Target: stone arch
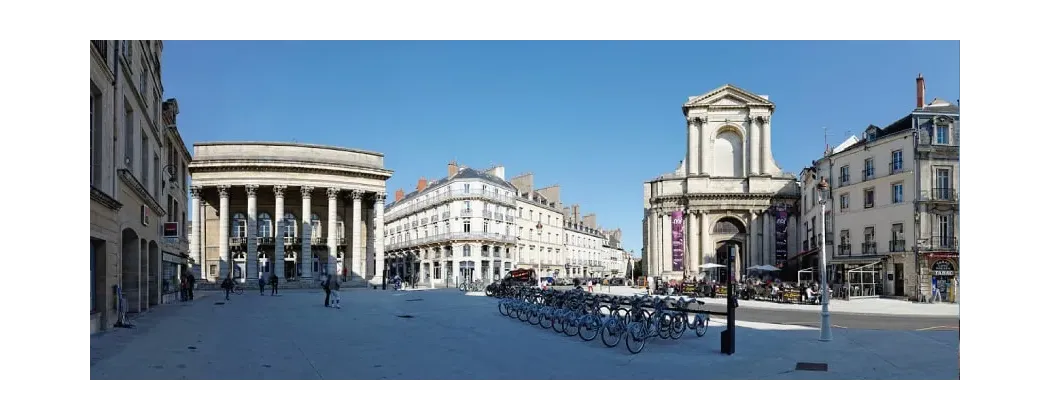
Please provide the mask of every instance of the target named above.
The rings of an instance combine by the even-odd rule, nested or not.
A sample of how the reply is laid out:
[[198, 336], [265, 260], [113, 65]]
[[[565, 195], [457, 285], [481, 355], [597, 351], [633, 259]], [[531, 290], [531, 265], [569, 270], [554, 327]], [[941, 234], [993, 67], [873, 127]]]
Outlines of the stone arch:
[[743, 159], [744, 153], [744, 137], [741, 130], [737, 127], [732, 125], [723, 125], [718, 130], [715, 136], [712, 140], [713, 167], [711, 172], [712, 176], [723, 177], [733, 177], [740, 178], [744, 177]]
[[127, 307], [124, 309], [130, 312], [137, 312], [139, 306], [138, 293], [140, 286], [140, 242], [137, 234], [132, 228], [126, 228], [122, 231], [121, 252], [121, 292], [126, 300]]
[[714, 235], [727, 235], [731, 236], [739, 234], [744, 235], [748, 234], [747, 224], [743, 220], [736, 216], [732, 215], [723, 215], [718, 217], [716, 221], [711, 226], [709, 234]]

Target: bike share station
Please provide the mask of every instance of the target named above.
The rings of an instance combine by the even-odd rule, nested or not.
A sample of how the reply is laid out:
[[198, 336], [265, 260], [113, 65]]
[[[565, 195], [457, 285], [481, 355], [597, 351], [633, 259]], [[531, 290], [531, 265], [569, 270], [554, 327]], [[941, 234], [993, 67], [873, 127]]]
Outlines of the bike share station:
[[[721, 315], [726, 317], [726, 329], [721, 332], [721, 353], [729, 355], [735, 353], [735, 310], [737, 306], [733, 281], [728, 281], [726, 288], [726, 312], [711, 311], [702, 309], [705, 302], [692, 298], [657, 297], [640, 294], [630, 297], [588, 293], [581, 289], [562, 291], [506, 282], [492, 284], [486, 294], [499, 298], [498, 309], [500, 314], [570, 336], [578, 336], [585, 341], [592, 341], [600, 335], [604, 345], [613, 349], [626, 336], [626, 346], [632, 354], [640, 353], [649, 338], [680, 339], [687, 329], [692, 329], [698, 337], [705, 336], [711, 315]], [[700, 268], [709, 269], [727, 267], [719, 264], [706, 264]]]

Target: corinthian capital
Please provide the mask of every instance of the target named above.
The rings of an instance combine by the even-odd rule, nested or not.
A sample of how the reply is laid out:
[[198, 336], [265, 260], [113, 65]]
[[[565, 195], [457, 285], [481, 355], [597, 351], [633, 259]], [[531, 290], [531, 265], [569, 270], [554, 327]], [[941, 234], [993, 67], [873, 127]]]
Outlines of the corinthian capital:
[[303, 197], [305, 198], [310, 197], [314, 188], [313, 186], [303, 185], [304, 186], [300, 186], [300, 190]]
[[349, 193], [351, 199], [355, 201], [360, 201], [363, 197], [363, 192], [359, 190], [354, 190]]
[[375, 194], [375, 199], [377, 202], [384, 203], [388, 195], [384, 192], [379, 192]]
[[249, 185], [245, 185], [245, 187], [248, 197], [255, 197], [259, 186], [255, 184], [247, 184]]
[[276, 185], [273, 187], [274, 193], [276, 198], [283, 198], [284, 196], [285, 189], [288, 188], [284, 185]]
[[198, 186], [191, 186], [190, 190], [191, 192], [191, 197], [199, 199], [200, 197], [202, 187]]
[[220, 196], [220, 198], [228, 198], [229, 196], [229, 190], [230, 186], [228, 185], [219, 185], [215, 188], [217, 188]]
[[338, 198], [339, 193], [341, 189], [334, 187], [331, 187], [327, 188], [327, 197], [331, 200]]

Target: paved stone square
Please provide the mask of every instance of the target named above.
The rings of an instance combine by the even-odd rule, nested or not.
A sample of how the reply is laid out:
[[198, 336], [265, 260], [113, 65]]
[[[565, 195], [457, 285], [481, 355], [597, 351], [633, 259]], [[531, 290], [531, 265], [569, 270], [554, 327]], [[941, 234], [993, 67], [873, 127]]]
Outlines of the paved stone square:
[[[114, 330], [91, 337], [91, 379], [680, 379], [959, 379], [959, 331], [908, 331], [836, 330], [833, 342], [817, 342], [818, 331], [804, 327], [741, 322], [737, 330], [737, 353], [729, 357], [719, 353], [719, 334], [724, 328], [714, 322], [706, 336], [698, 338], [689, 331], [679, 340], [652, 339], [640, 354], [631, 355], [622, 342], [617, 348], [606, 348], [599, 339], [587, 342], [499, 315], [494, 298], [469, 296], [453, 289], [394, 292], [379, 290], [354, 289], [342, 291], [343, 309], [324, 308], [321, 290], [284, 291], [280, 297], [260, 296], [249, 291], [220, 306], [222, 295], [205, 291], [196, 301], [163, 306], [135, 320], [136, 328]], [[828, 372], [794, 371], [797, 362], [828, 363]]]

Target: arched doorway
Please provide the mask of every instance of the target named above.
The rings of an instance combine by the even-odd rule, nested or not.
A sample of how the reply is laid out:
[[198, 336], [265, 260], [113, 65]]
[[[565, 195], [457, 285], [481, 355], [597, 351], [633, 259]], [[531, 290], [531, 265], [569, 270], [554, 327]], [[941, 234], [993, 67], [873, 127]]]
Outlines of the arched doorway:
[[747, 253], [747, 229], [739, 219], [729, 216], [725, 216], [715, 222], [711, 232], [712, 239], [715, 244], [716, 263], [727, 267], [724, 269], [718, 270], [716, 280], [722, 284], [730, 280], [739, 281], [748, 262], [746, 257]]
[[149, 258], [148, 263], [148, 285], [146, 289], [148, 296], [147, 300], [150, 306], [155, 306], [160, 304], [161, 285], [159, 273], [161, 268], [160, 259], [160, 252], [159, 247], [156, 241], [150, 241], [148, 245]]
[[138, 292], [139, 288], [140, 260], [140, 242], [136, 232], [133, 229], [127, 228], [122, 231], [121, 250], [121, 292], [126, 300], [127, 306], [126, 310], [130, 312], [137, 312], [139, 307]]

